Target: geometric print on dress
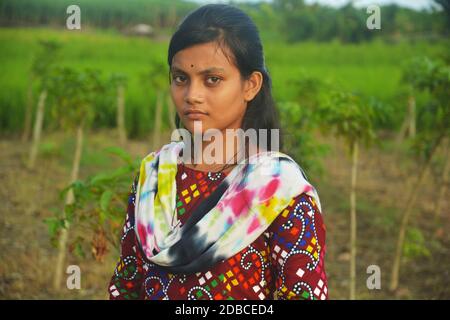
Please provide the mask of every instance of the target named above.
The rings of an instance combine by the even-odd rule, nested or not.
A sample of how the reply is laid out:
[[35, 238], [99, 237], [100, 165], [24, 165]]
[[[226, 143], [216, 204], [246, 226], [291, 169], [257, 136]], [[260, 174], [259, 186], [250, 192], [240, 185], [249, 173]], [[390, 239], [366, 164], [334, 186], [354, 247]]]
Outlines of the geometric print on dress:
[[[273, 239], [279, 243], [279, 245], [274, 246], [274, 251], [271, 256], [272, 260], [279, 266], [280, 272], [280, 276], [277, 280], [277, 293], [281, 299], [289, 299], [300, 296], [305, 299], [318, 300], [316, 299], [325, 300], [327, 297], [328, 289], [325, 283], [326, 277], [323, 267], [322, 261], [324, 255], [318, 237], [315, 218], [319, 215], [316, 212], [314, 199], [304, 194], [302, 198], [294, 205], [293, 200], [281, 215], [288, 220], [278, 227], [278, 233], [273, 235]], [[287, 284], [285, 276], [290, 259], [295, 259], [297, 267], [295, 273], [298, 277], [297, 281]], [[304, 282], [302, 278], [306, 272], [315, 274], [315, 281]], [[319, 222], [323, 228], [323, 223]], [[289, 270], [290, 273], [295, 270]]]
[[[327, 283], [323, 260], [325, 249], [325, 231], [321, 214], [312, 198], [304, 194], [294, 198], [264, 233], [251, 244], [232, 257], [218, 263], [208, 271], [194, 274], [170, 274], [160, 267], [147, 261], [143, 255], [133, 229], [135, 198], [138, 175], [132, 185], [121, 242], [121, 256], [111, 280], [109, 289], [110, 299], [149, 299], [166, 300], [170, 299], [195, 300], [213, 299], [218, 300], [249, 299], [327, 299]], [[177, 171], [177, 194], [176, 211], [181, 224], [185, 223], [197, 206], [211, 194], [227, 174], [208, 173], [185, 167]]]

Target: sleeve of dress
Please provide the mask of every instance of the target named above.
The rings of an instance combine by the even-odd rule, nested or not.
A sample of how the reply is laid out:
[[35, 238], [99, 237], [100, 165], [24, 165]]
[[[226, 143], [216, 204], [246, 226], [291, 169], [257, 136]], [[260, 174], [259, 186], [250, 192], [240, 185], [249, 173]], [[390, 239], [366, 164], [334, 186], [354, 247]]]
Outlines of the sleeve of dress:
[[135, 198], [138, 176], [135, 177], [128, 200], [127, 213], [121, 236], [120, 249], [121, 253], [109, 285], [109, 293], [110, 299], [118, 300], [137, 299], [139, 298], [144, 274], [144, 263], [138, 245], [137, 239], [134, 230], [134, 218]]
[[325, 228], [322, 216], [313, 198], [304, 193], [293, 198], [289, 205], [281, 212], [268, 229], [269, 235], [270, 261], [275, 274], [275, 287], [274, 298], [279, 300], [298, 299], [324, 300], [328, 298], [328, 289], [324, 263], [325, 249]]

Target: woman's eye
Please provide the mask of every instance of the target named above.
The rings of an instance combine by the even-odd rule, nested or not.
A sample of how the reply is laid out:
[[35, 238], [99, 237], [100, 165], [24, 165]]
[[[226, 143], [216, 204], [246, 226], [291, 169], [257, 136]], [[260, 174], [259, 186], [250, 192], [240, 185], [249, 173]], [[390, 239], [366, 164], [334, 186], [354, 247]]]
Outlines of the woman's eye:
[[219, 83], [221, 79], [217, 77], [208, 77], [207, 82], [209, 84], [214, 85]]
[[184, 82], [185, 81], [185, 77], [180, 75], [176, 75], [175, 77], [174, 75], [172, 79], [176, 82], [174, 83], [180, 84]]

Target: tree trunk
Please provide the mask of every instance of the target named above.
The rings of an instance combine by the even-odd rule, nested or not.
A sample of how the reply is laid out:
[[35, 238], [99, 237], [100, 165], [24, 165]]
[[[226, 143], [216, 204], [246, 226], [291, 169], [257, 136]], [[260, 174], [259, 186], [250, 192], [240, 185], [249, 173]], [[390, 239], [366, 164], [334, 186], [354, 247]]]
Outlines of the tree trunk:
[[405, 136], [408, 129], [408, 118], [405, 118], [403, 122], [399, 132], [396, 139], [396, 143], [397, 145], [401, 145], [403, 142]]
[[27, 94], [26, 107], [25, 114], [24, 127], [21, 139], [24, 143], [28, 141], [30, 136], [31, 126], [32, 115], [33, 107], [33, 77], [30, 75], [29, 77], [27, 90]]
[[[58, 253], [54, 280], [53, 287], [57, 292], [61, 287], [62, 274], [63, 274], [66, 255], [66, 250], [68, 238], [70, 223], [66, 221], [65, 226], [62, 230], [59, 238]], [[78, 178], [82, 151], [83, 145], [83, 124], [80, 124], [77, 129], [76, 147], [75, 154], [73, 160], [70, 182], [71, 184], [75, 182]], [[73, 204], [75, 199], [74, 194], [72, 189], [70, 189], [67, 194], [65, 201], [65, 205]]]
[[407, 198], [406, 207], [403, 213], [401, 220], [394, 259], [391, 275], [390, 288], [391, 291], [395, 291], [398, 287], [400, 267], [404, 241], [409, 218], [414, 207], [416, 202], [419, 188], [423, 182], [424, 179], [431, 163], [431, 161], [439, 145], [442, 138], [439, 138], [435, 143], [422, 168], [420, 172], [417, 180], [414, 186], [410, 190], [410, 192]]
[[441, 179], [440, 188], [438, 193], [438, 197], [435, 208], [435, 217], [436, 219], [440, 217], [443, 204], [445, 198], [445, 194], [448, 186], [449, 180], [450, 163], [449, 158], [449, 142], [448, 137], [444, 142], [444, 161], [445, 161]]
[[28, 163], [28, 168], [33, 169], [36, 161], [38, 149], [40, 142], [41, 133], [43, 124], [44, 113], [45, 107], [45, 103], [47, 96], [47, 91], [43, 90], [40, 94], [38, 102], [36, 116], [34, 125], [33, 136], [33, 140], [32, 145], [30, 151]]
[[407, 109], [407, 113], [399, 132], [396, 139], [396, 142], [399, 146], [402, 142], [403, 144], [403, 139], [407, 136], [410, 138], [414, 138], [416, 133], [416, 103], [415, 98], [413, 94], [408, 95]]
[[350, 203], [351, 210], [350, 215], [350, 267], [350, 299], [353, 300], [356, 298], [356, 246], [357, 228], [356, 205], [356, 184], [357, 178], [358, 152], [358, 143], [359, 142], [355, 141], [352, 146], [352, 167], [351, 180]]
[[156, 105], [156, 109], [154, 121], [153, 142], [153, 148], [158, 148], [160, 144], [161, 140], [161, 130], [162, 114], [163, 94], [162, 92], [158, 92], [157, 95]]
[[415, 137], [416, 133], [416, 103], [414, 95], [411, 94], [408, 99], [408, 136], [410, 139]]
[[118, 85], [117, 90], [117, 124], [119, 136], [119, 143], [123, 146], [126, 144], [127, 136], [126, 137], [125, 120], [125, 105], [124, 90], [124, 86], [122, 85]]

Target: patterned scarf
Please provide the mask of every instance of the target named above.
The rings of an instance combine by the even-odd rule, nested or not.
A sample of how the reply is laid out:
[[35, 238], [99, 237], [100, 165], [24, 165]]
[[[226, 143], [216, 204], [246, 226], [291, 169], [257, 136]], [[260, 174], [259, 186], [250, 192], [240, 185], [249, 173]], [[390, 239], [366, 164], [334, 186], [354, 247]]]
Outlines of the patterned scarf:
[[279, 214], [292, 200], [295, 196], [305, 193], [312, 197], [320, 208], [320, 202], [316, 190], [307, 182], [302, 170], [292, 158], [280, 152], [266, 151], [250, 156], [247, 161], [238, 163], [224, 179], [213, 193], [197, 207], [184, 225], [180, 226], [175, 213], [177, 188], [176, 183], [177, 165], [180, 161], [180, 153], [183, 149], [184, 142], [173, 142], [162, 147], [159, 151], [151, 153], [143, 159], [141, 164], [135, 202], [135, 229], [139, 243], [148, 260], [163, 267], [169, 272], [189, 274], [206, 270], [215, 264], [236, 254], [254, 241], [266, 230]]

